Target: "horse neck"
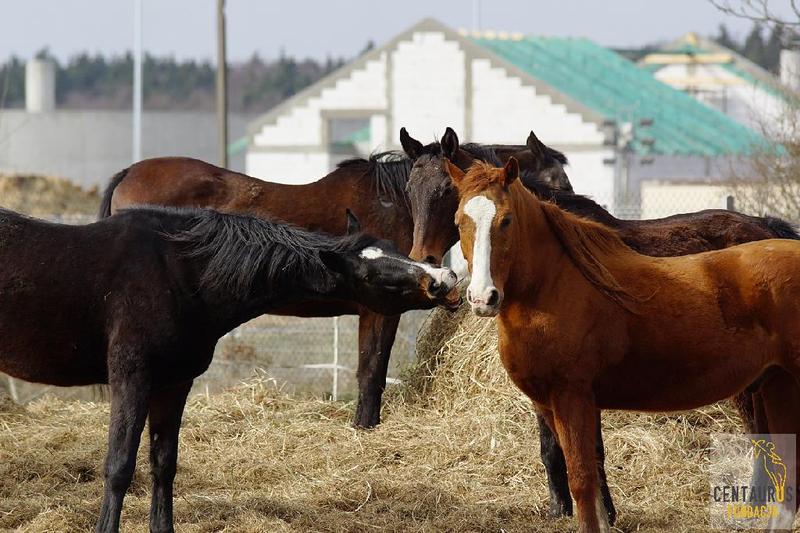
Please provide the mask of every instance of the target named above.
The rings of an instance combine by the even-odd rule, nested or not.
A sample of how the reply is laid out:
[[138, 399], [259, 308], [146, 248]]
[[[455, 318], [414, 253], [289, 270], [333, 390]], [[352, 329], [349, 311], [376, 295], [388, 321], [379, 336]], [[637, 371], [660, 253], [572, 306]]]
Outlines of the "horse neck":
[[388, 204], [379, 197], [377, 181], [373, 175], [363, 175], [366, 169], [355, 164], [337, 168], [319, 180], [305, 185], [289, 185], [270, 183], [258, 200], [258, 216], [279, 219], [315, 231], [321, 231], [334, 235], [343, 235], [346, 231], [346, 209], [350, 209], [357, 217], [364, 232], [393, 241], [402, 252], [408, 253], [411, 248], [413, 225], [408, 203], [400, 198]]
[[515, 218], [512, 253], [508, 278], [505, 284], [505, 299], [510, 302], [518, 299], [529, 300], [532, 295], [538, 293], [539, 288], [546, 286], [556, 277], [573, 268], [560, 243], [549, 226], [542, 210], [541, 202], [516, 179], [510, 188], [512, 207]]
[[[578, 287], [584, 287], [580, 292], [582, 298], [613, 299], [632, 311], [640, 300], [618, 281], [637, 279], [642, 268], [647, 268], [648, 258], [639, 255], [626, 246], [612, 231], [593, 222], [585, 221], [551, 204], [544, 204], [518, 182], [511, 187], [514, 210], [520, 221], [516, 226], [518, 234], [514, 238], [516, 252], [512, 260], [507, 286], [507, 295], [514, 299], [516, 294], [526, 305], [541, 298], [564, 296], [559, 292], [568, 286], [572, 292]], [[637, 283], [636, 292], [642, 290], [641, 284]]]
[[320, 265], [311, 265], [307, 259], [306, 268], [299, 269], [297, 274], [268, 282], [265, 276], [258, 276], [252, 285], [243, 293], [223, 288], [204, 287], [199, 278], [203, 269], [195, 267], [198, 277], [195, 286], [200, 288], [196, 291], [213, 322], [219, 329], [220, 335], [226, 333], [243, 323], [278, 309], [308, 302], [335, 300], [348, 300], [354, 297], [346, 281], [340, 276], [334, 275]]

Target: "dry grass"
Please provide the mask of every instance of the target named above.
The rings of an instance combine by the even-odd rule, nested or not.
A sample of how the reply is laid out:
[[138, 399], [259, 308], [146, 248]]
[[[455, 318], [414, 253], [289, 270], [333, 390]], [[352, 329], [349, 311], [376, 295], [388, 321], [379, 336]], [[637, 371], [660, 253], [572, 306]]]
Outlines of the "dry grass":
[[56, 214], [69, 216], [74, 215], [96, 215], [99, 206], [100, 200], [97, 190], [87, 191], [65, 179], [51, 176], [33, 175], [0, 175], [0, 206], [22, 213], [39, 217], [48, 217]]
[[[353, 405], [289, 398], [263, 377], [218, 395], [195, 397], [188, 406], [183, 427], [175, 506], [178, 529], [191, 531], [572, 531], [576, 524], [568, 518], [556, 521], [547, 518], [547, 493], [543, 469], [539, 460], [535, 420], [527, 400], [508, 382], [496, 356], [494, 322], [464, 315], [453, 327], [455, 334], [444, 342], [429, 342], [419, 367], [410, 372], [407, 386], [387, 399], [383, 425], [374, 432], [355, 431], [349, 426]], [[0, 528], [33, 531], [88, 530], [99, 507], [108, 410], [106, 405], [46, 399], [0, 414]], [[618, 527], [626, 531], [703, 531], [707, 529], [707, 450], [710, 432], [737, 431], [740, 425], [728, 406], [714, 406], [681, 416], [662, 416], [614, 413], [605, 416], [608, 473], [619, 511]], [[150, 492], [145, 449], [123, 512], [123, 530], [146, 531]]]

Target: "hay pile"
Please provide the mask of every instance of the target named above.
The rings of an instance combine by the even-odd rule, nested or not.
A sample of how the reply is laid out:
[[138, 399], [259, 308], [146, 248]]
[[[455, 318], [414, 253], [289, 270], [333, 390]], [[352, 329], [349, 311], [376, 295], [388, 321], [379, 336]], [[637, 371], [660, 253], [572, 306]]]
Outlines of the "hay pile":
[[66, 179], [51, 176], [33, 175], [6, 175], [0, 174], [0, 206], [22, 213], [39, 217], [48, 217], [54, 215], [96, 215], [100, 200], [97, 190], [85, 190]]
[[[429, 344], [420, 364], [409, 372], [406, 385], [389, 396], [382, 426], [374, 432], [355, 431], [349, 425], [354, 405], [289, 398], [263, 376], [228, 392], [190, 400], [183, 426], [175, 505], [177, 527], [186, 531], [573, 531], [574, 521], [547, 518], [547, 489], [538, 451], [535, 420], [528, 402], [508, 381], [498, 362], [493, 321], [461, 314], [458, 321], [442, 321], [453, 333]], [[99, 505], [108, 405], [43, 399], [16, 411], [0, 413], [0, 529], [22, 528], [27, 531], [90, 530]], [[624, 531], [695, 531], [707, 529], [707, 449], [710, 432], [738, 431], [739, 423], [728, 406], [717, 406], [680, 416], [652, 416], [612, 413], [604, 417], [608, 454], [607, 469], [620, 514], [618, 524]], [[123, 530], [146, 531], [150, 486], [144, 445], [123, 516]]]

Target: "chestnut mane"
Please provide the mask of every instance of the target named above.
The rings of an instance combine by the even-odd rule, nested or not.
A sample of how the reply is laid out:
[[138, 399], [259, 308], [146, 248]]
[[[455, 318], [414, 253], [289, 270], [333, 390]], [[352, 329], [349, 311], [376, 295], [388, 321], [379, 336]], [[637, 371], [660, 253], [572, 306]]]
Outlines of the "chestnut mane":
[[632, 294], [620, 283], [604, 264], [604, 260], [608, 255], [629, 254], [634, 253], [621, 239], [617, 231], [596, 222], [578, 217], [561, 209], [553, 203], [539, 201], [542, 211], [551, 230], [572, 262], [585, 278], [602, 293], [628, 311], [635, 312], [637, 305], [643, 299]]

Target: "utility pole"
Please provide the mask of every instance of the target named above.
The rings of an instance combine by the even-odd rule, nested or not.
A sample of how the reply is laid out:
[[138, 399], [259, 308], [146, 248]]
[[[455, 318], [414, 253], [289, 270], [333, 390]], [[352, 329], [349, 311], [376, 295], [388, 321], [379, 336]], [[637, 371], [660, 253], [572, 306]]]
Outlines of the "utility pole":
[[479, 32], [481, 28], [480, 27], [480, 0], [473, 0], [472, 5], [472, 24], [473, 28], [472, 28], [474, 32]]
[[142, 50], [142, 4], [143, 0], [134, 0], [134, 49], [133, 58], [134, 62], [133, 69], [133, 94], [132, 127], [132, 163], [140, 161], [142, 157], [141, 145], [142, 133]]
[[227, 152], [228, 138], [227, 101], [227, 78], [225, 22], [225, 0], [217, 0], [217, 56], [218, 64], [216, 80], [217, 111], [218, 119], [219, 164], [223, 168], [228, 167], [228, 150]]

